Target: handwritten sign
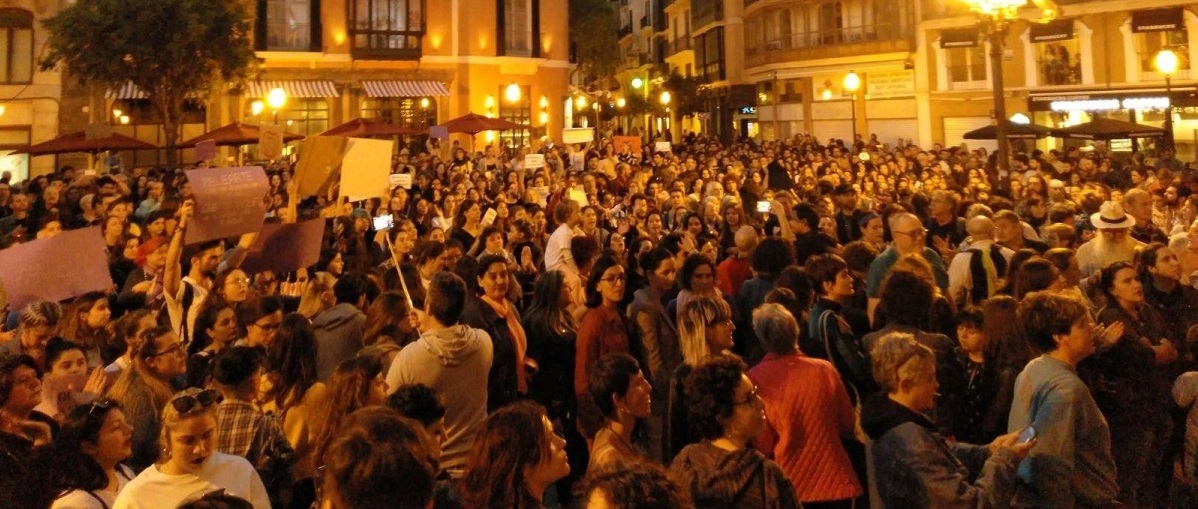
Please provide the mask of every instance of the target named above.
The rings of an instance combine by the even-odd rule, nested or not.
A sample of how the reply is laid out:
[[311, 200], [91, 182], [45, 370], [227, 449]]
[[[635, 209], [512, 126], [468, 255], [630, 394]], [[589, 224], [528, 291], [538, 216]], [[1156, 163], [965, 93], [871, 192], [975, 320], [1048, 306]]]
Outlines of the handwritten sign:
[[545, 165], [545, 158], [543, 154], [526, 154], [524, 162], [524, 168], [527, 170], [532, 169], [543, 168]]
[[185, 241], [188, 245], [215, 239], [221, 239], [261, 230], [266, 208], [263, 200], [269, 189], [268, 180], [262, 167], [255, 167], [211, 168], [186, 171], [185, 175], [191, 184], [196, 203], [195, 213], [185, 233]]
[[413, 178], [411, 173], [401, 173], [399, 174], [393, 174], [389, 176], [389, 180], [390, 188], [393, 189], [400, 187], [410, 190], [413, 184]]
[[299, 158], [293, 178], [298, 182], [298, 189], [301, 196], [311, 196], [325, 193], [332, 182], [332, 178], [341, 166], [347, 139], [343, 137], [314, 136], [306, 139], [301, 148]]
[[570, 144], [587, 143], [594, 140], [594, 128], [567, 128], [563, 129], [562, 140], [563, 144]]
[[672, 148], [671, 143], [667, 141], [661, 141], [655, 143], [655, 152], [671, 152]]
[[109, 291], [113, 284], [107, 265], [107, 252], [101, 230], [99, 226], [65, 231], [56, 236], [16, 245], [0, 252], [0, 278], [8, 295], [10, 309], [18, 310], [37, 300], [62, 301], [93, 291]]
[[282, 127], [278, 125], [268, 124], [260, 125], [259, 154], [266, 159], [274, 159], [279, 157], [282, 153], [284, 142], [283, 134], [284, 132]]
[[321, 244], [325, 228], [325, 219], [313, 219], [304, 222], [288, 224], [274, 223], [264, 224], [256, 241], [250, 248], [246, 258], [241, 267], [248, 273], [253, 273], [268, 270], [278, 273], [293, 271], [316, 264], [319, 260]]
[[353, 197], [350, 199], [362, 199], [386, 196], [388, 189], [387, 184], [391, 166], [394, 141], [357, 138], [350, 138], [347, 142], [341, 166], [340, 191], [342, 196]]
[[535, 199], [537, 204], [544, 208], [547, 203], [547, 199], [550, 193], [550, 188], [547, 186], [538, 186], [529, 188], [532, 195]]
[[631, 154], [640, 157], [642, 153], [642, 141], [640, 137], [634, 136], [614, 136], [612, 140], [617, 154]]

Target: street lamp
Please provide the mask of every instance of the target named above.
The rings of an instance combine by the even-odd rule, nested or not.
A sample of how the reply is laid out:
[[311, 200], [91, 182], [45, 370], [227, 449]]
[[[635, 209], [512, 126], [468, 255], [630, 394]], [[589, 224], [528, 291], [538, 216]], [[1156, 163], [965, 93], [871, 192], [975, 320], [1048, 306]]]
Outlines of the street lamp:
[[660, 95], [660, 100], [661, 104], [668, 106], [670, 104], [672, 97], [669, 91], [663, 91]]
[[1005, 40], [1011, 20], [1018, 18], [1018, 10], [1027, 4], [1027, 0], [966, 0], [971, 8], [979, 17], [987, 32], [990, 43], [990, 59], [994, 107], [993, 121], [994, 121], [997, 146], [996, 174], [1001, 177], [1007, 170], [1009, 165], [1009, 148], [1007, 142], [1007, 132], [1002, 65], [1002, 57], [1004, 52]]
[[274, 88], [269, 91], [266, 100], [268, 105], [272, 108], [273, 112], [274, 123], [278, 125], [278, 112], [285, 104], [287, 99], [287, 95], [285, 90], [281, 88]]
[[630, 83], [633, 89], [640, 89], [644, 84], [644, 80], [639, 77], [634, 77]]
[[1170, 149], [1174, 148], [1174, 137], [1171, 92], [1171, 76], [1178, 70], [1179, 64], [1179, 60], [1177, 54], [1169, 49], [1163, 49], [1157, 53], [1154, 59], [1154, 64], [1157, 70], [1164, 76], [1166, 87], [1167, 100], [1165, 125], [1166, 133], [1166, 148]]
[[860, 86], [861, 82], [859, 75], [851, 70], [844, 76], [842, 84], [843, 88], [851, 94], [851, 108], [852, 138], [850, 141], [850, 149], [855, 151], [857, 134], [856, 105], [856, 100], [857, 92]]
[[616, 107], [620, 109], [623, 109], [626, 105], [626, 99], [622, 97], [621, 97], [616, 100]]

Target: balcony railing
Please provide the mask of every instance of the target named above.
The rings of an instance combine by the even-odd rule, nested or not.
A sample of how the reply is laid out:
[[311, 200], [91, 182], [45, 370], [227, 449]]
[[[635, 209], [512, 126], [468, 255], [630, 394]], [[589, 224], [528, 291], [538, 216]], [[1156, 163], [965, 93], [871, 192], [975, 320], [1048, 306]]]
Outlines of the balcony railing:
[[640, 18], [640, 23], [639, 27], [642, 29], [645, 28], [650, 27], [650, 18], [647, 13]]
[[502, 55], [507, 56], [521, 56], [526, 57], [533, 56], [535, 45], [540, 44], [541, 34], [529, 31], [508, 30], [504, 32], [503, 51]]
[[692, 27], [698, 28], [723, 19], [723, 0], [692, 0], [691, 13]]
[[673, 55], [693, 48], [693, 39], [687, 35], [671, 41], [669, 54]]
[[799, 60], [852, 56], [875, 53], [909, 51], [913, 49], [910, 40], [911, 26], [904, 24], [880, 24], [858, 27], [849, 27], [792, 34], [779, 38], [751, 43], [747, 45], [745, 53], [745, 67], [752, 67], [766, 64]]
[[375, 30], [363, 28], [354, 28], [350, 29], [351, 49], [351, 54], [355, 59], [376, 60], [419, 60], [422, 54], [421, 43], [426, 30], [422, 23], [411, 26], [408, 30]]

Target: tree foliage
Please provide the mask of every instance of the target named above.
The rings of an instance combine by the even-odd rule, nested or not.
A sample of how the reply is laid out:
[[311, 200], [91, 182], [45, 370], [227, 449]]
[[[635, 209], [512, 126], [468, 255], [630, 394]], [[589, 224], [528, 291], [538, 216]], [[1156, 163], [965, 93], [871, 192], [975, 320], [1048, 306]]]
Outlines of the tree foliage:
[[614, 75], [618, 68], [620, 59], [617, 35], [619, 24], [611, 0], [569, 0], [569, 11], [570, 41], [575, 53], [579, 72], [583, 72], [583, 77], [586, 82], [596, 81]]
[[174, 167], [177, 160], [176, 147], [184, 102], [191, 97], [206, 97], [216, 82], [241, 82], [258, 63], [250, 44], [252, 16], [244, 0], [85, 0], [72, 3], [44, 23], [50, 35], [46, 55], [39, 65], [47, 70], [61, 64], [82, 82], [115, 89], [130, 82], [142, 90], [163, 119], [169, 164]]
[[671, 107], [680, 117], [693, 115], [704, 111], [702, 102], [699, 96], [699, 86], [705, 82], [697, 77], [684, 77], [675, 71], [671, 73], [664, 83], [664, 87], [671, 92]]

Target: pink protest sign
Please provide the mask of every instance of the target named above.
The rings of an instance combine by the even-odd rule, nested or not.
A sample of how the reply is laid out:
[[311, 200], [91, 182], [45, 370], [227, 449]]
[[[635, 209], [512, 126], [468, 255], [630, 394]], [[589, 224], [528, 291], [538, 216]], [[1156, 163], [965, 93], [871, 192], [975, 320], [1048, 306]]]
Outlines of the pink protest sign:
[[91, 291], [109, 291], [113, 284], [107, 265], [107, 252], [100, 227], [89, 227], [84, 229], [65, 231], [56, 236], [25, 243], [0, 251], [0, 278], [8, 294], [10, 309], [16, 310], [38, 300], [60, 301], [72, 298]]
[[189, 245], [209, 240], [226, 238], [259, 231], [262, 225], [266, 209], [264, 199], [270, 187], [263, 168], [256, 167], [212, 168], [185, 171], [186, 176], [191, 185], [195, 198], [195, 213], [186, 231], [185, 242]]
[[241, 268], [249, 274], [269, 270], [278, 273], [290, 272], [316, 264], [319, 260], [321, 245], [326, 223], [320, 218], [292, 224], [268, 223], [263, 225], [257, 240], [252, 246]]

